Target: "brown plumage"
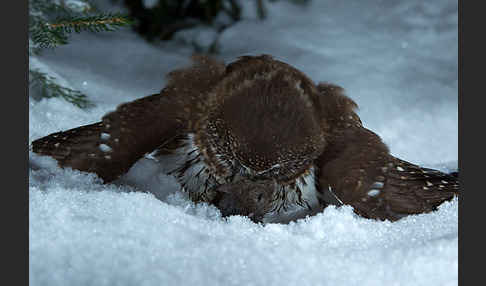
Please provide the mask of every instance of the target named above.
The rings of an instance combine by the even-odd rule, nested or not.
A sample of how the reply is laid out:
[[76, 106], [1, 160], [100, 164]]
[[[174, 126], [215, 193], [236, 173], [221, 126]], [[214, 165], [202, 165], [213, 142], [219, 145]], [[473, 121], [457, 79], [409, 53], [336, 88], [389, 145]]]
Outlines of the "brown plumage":
[[363, 127], [355, 111], [357, 104], [345, 95], [341, 87], [326, 83], [315, 84], [300, 71], [267, 55], [253, 57], [246, 56], [226, 66], [215, 60], [200, 56], [194, 57], [194, 66], [170, 72], [167, 86], [160, 93], [120, 105], [116, 110], [104, 116], [100, 122], [49, 135], [32, 142], [33, 152], [54, 157], [61, 166], [96, 173], [107, 183], [126, 173], [134, 163], [148, 153], [153, 153], [169, 174], [174, 174], [193, 200], [210, 202], [219, 207], [224, 215], [236, 214], [249, 215], [254, 221], [261, 221], [266, 214], [293, 205], [308, 207], [308, 200], [318, 198], [322, 204], [351, 204], [357, 214], [370, 218], [396, 220], [406, 215], [432, 211], [440, 204], [458, 194], [458, 178], [435, 170], [423, 168], [393, 157], [378, 135]]
[[273, 192], [275, 188], [275, 182], [272, 180], [251, 181], [243, 178], [242, 180], [231, 183], [224, 184], [215, 188], [211, 203], [220, 209], [222, 216], [240, 215], [247, 216], [252, 220], [256, 222], [261, 222], [266, 214], [272, 211], [274, 196]]

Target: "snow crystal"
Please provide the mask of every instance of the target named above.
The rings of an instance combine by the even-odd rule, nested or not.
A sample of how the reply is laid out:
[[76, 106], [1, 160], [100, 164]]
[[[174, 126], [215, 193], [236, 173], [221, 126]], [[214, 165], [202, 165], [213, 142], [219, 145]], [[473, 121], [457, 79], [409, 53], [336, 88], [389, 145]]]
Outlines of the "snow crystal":
[[[255, 224], [245, 217], [235, 216], [224, 219], [215, 207], [205, 204], [194, 205], [181, 191], [174, 177], [166, 175], [154, 160], [145, 158], [136, 163], [127, 174], [107, 186], [94, 174], [59, 168], [55, 160], [29, 152], [29, 285], [368, 285], [458, 285], [458, 199], [442, 204], [436, 212], [406, 217], [396, 222], [370, 220], [355, 215], [349, 206], [329, 207], [317, 215], [286, 224]], [[316, 81], [327, 81], [343, 86], [348, 94], [360, 107], [359, 113], [364, 125], [382, 136], [393, 154], [411, 162], [446, 171], [457, 169], [457, 1], [411, 1], [310, 1], [309, 6], [294, 6], [287, 1], [279, 1], [268, 5], [269, 17], [262, 23], [248, 9], [254, 9], [254, 1], [244, 1], [243, 20], [224, 31], [219, 40], [222, 60], [231, 61], [240, 55], [268, 53], [300, 69]], [[175, 68], [187, 65], [191, 49], [171, 42], [151, 46], [128, 28], [108, 34], [74, 34], [70, 44], [45, 52], [31, 63], [75, 89], [82, 91], [97, 104], [94, 109], [82, 110], [58, 98], [36, 100], [29, 98], [29, 142], [50, 133], [100, 121], [101, 117], [121, 103], [158, 92], [165, 84], [164, 75]]]

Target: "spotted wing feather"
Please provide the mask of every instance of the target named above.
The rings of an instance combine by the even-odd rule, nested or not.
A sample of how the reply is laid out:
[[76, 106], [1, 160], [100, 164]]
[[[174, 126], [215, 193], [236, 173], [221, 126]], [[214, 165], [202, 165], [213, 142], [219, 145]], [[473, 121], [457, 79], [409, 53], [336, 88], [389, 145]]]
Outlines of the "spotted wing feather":
[[163, 93], [150, 96], [121, 105], [114, 111], [104, 116], [101, 122], [79, 127], [65, 131], [59, 132], [43, 137], [32, 142], [32, 150], [37, 153], [50, 156], [56, 159], [62, 167], [69, 167], [83, 171], [97, 173], [106, 183], [114, 180], [128, 171], [133, 164], [147, 153], [151, 152], [163, 143], [184, 130], [184, 122], [179, 115], [182, 108]]
[[443, 202], [451, 199], [459, 193], [458, 177], [438, 171], [418, 166], [390, 155], [386, 146], [376, 134], [364, 128], [355, 127], [342, 132], [329, 147], [330, 152], [325, 152], [318, 161], [320, 169], [319, 174], [319, 187], [323, 197], [331, 197], [335, 200], [323, 199], [329, 203], [349, 204], [354, 207], [354, 211], [358, 214], [365, 217], [383, 220], [387, 219], [393, 221], [408, 215], [429, 212], [434, 210]]

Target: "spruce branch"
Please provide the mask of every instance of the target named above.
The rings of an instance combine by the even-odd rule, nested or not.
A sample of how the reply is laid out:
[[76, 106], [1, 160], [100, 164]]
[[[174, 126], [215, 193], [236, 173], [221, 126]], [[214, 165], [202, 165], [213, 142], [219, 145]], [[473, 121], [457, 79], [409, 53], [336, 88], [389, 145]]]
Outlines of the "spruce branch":
[[132, 24], [132, 21], [127, 17], [118, 13], [103, 13], [98, 15], [78, 16], [67, 16], [59, 17], [54, 21], [50, 22], [42, 19], [36, 18], [32, 19], [32, 25], [30, 30], [31, 34], [31, 38], [34, 44], [41, 48], [53, 48], [59, 45], [67, 44], [68, 40], [68, 34], [74, 32], [79, 33], [83, 31], [97, 32], [106, 31], [114, 31], [116, 28]]
[[[43, 49], [50, 48], [54, 48], [68, 43], [68, 36], [73, 32], [79, 33], [83, 31], [97, 32], [106, 31], [113, 31], [120, 27], [132, 24], [132, 20], [126, 16], [119, 13], [101, 13], [92, 0], [29, 0], [29, 61], [37, 61], [36, 57]], [[76, 90], [60, 85], [57, 79], [35, 68], [29, 68], [29, 87], [35, 87], [39, 93], [40, 98], [60, 97], [77, 106], [83, 108], [94, 106], [88, 99], [86, 95]]]
[[66, 33], [71, 33], [73, 30], [78, 33], [82, 31], [100, 32], [101, 31], [114, 31], [118, 27], [124, 26], [128, 25], [132, 23], [128, 18], [120, 14], [115, 14], [107, 13], [98, 15], [81, 17], [67, 18], [59, 18], [53, 23], [45, 23], [48, 29], [52, 31], [63, 31]]
[[59, 45], [63, 45], [68, 43], [68, 38], [66, 33], [61, 30], [49, 29], [47, 22], [40, 21], [40, 22], [32, 27], [30, 31], [31, 35], [30, 36], [33, 44], [35, 45], [36, 49], [35, 51], [38, 52], [42, 49], [49, 48], [53, 48]]
[[47, 74], [34, 69], [30, 69], [29, 72], [29, 86], [39, 88], [41, 97], [46, 98], [59, 97], [81, 108], [86, 108], [95, 106], [87, 98], [87, 96], [79, 91], [75, 90], [62, 86], [57, 83], [55, 78], [48, 75]]

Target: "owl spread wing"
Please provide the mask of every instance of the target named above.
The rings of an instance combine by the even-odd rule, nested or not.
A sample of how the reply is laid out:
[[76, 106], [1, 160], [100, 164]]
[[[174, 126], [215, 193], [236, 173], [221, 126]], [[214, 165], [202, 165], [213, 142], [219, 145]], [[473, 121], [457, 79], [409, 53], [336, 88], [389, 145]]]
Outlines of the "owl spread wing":
[[194, 55], [192, 66], [175, 70], [168, 74], [168, 84], [160, 93], [138, 99], [121, 105], [114, 111], [105, 115], [100, 122], [49, 135], [32, 142], [32, 150], [37, 153], [54, 157], [59, 163], [61, 167], [71, 167], [78, 170], [97, 173], [106, 182], [112, 181], [128, 171], [133, 164], [147, 153], [154, 151], [158, 147], [187, 132], [191, 125], [196, 122], [201, 112], [201, 104], [196, 104], [204, 101], [205, 96], [210, 88], [217, 83], [224, 72], [224, 64], [203, 56]]
[[65, 131], [54, 133], [36, 140], [32, 142], [32, 150], [36, 153], [50, 156], [56, 159], [62, 167], [69, 167], [83, 171], [93, 172], [100, 176], [105, 183], [114, 180], [128, 171], [135, 162], [145, 155], [183, 131], [185, 122], [181, 113], [182, 107], [163, 91], [159, 94], [155, 94], [121, 105], [113, 112], [109, 113], [103, 117], [101, 122], [79, 127]]
[[390, 155], [388, 149], [377, 135], [363, 127], [352, 127], [340, 133], [328, 149], [317, 161], [319, 167], [318, 182], [321, 195], [327, 203], [333, 203], [332, 198], [340, 204], [348, 204], [352, 206], [357, 214], [369, 218], [395, 221], [407, 215], [433, 211], [443, 202], [451, 199], [459, 193], [459, 185], [457, 176], [418, 166]]

